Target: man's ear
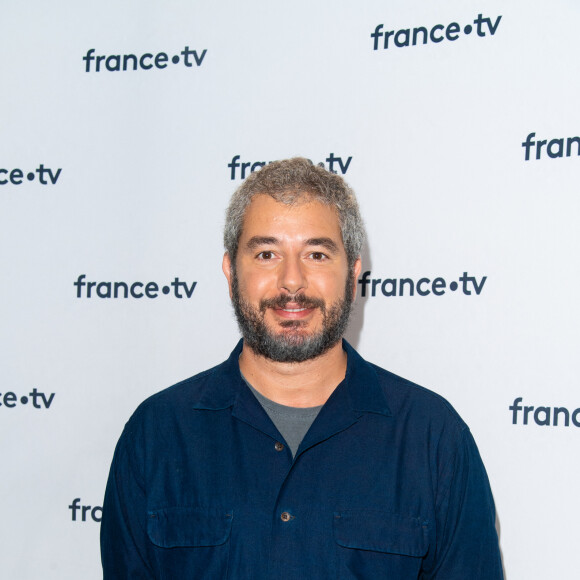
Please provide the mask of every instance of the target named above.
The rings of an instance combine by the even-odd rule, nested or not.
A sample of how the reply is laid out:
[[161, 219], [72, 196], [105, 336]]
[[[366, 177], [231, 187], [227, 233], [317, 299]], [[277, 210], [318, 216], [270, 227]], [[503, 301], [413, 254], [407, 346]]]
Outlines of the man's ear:
[[228, 252], [227, 251], [224, 255], [222, 263], [222, 269], [225, 275], [228, 282], [229, 293], [231, 299], [233, 295], [232, 291], [233, 269], [232, 261]]
[[357, 287], [357, 282], [361, 272], [362, 268], [362, 263], [360, 255], [356, 260], [353, 266], [354, 281], [353, 294], [353, 301], [356, 297]]

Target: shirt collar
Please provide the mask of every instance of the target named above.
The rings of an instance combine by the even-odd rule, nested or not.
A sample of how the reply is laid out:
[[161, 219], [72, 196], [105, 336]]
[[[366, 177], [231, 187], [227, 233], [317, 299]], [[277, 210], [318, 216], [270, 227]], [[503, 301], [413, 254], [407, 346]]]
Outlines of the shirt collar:
[[[352, 411], [376, 413], [388, 416], [392, 415], [387, 403], [384, 392], [381, 388], [374, 366], [363, 359], [358, 353], [347, 341], [343, 339], [343, 348], [347, 354], [347, 369], [343, 386], [347, 391]], [[241, 376], [238, 359], [243, 347], [243, 340], [240, 340], [226, 361], [203, 374], [207, 374], [207, 382], [194, 405], [195, 409], [219, 410], [233, 406], [241, 393], [248, 390]]]
[[381, 414], [387, 416], [393, 416], [388, 406], [385, 394], [379, 382], [375, 366], [363, 359], [357, 351], [343, 338], [343, 348], [347, 354], [347, 369], [345, 379], [347, 384], [353, 410]]

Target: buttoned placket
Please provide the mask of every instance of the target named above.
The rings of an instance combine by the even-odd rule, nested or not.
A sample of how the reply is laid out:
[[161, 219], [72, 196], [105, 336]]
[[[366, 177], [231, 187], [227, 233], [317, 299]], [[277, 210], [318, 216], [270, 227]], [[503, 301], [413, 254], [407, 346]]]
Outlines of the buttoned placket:
[[[300, 481], [302, 477], [292, 477], [295, 470], [300, 468], [300, 458], [312, 448], [332, 438], [337, 434], [351, 427], [365, 414], [367, 405], [372, 411], [390, 415], [383, 399], [377, 401], [375, 391], [357, 391], [357, 401], [351, 400], [348, 385], [348, 369], [345, 379], [335, 390], [316, 418], [293, 457], [287, 444], [259, 402], [239, 374], [239, 368], [234, 369], [233, 364], [230, 371], [238, 375], [240, 383], [232, 409], [232, 416], [246, 423], [269, 439], [265, 445], [266, 455], [263, 461], [269, 461], [272, 475], [268, 497], [272, 498], [271, 513], [271, 535], [269, 549], [270, 558], [269, 569], [274, 576], [283, 574], [285, 560], [290, 557], [291, 547], [309, 525], [297, 508], [297, 499], [301, 499]], [[367, 384], [377, 380], [370, 368], [357, 376], [357, 380]], [[239, 354], [238, 350], [233, 353], [229, 361], [237, 366], [237, 358]], [[359, 357], [357, 353], [345, 345], [347, 352], [354, 357]]]
[[292, 486], [288, 485], [292, 473], [299, 465], [301, 456], [314, 446], [348, 428], [358, 421], [361, 414], [352, 410], [346, 383], [341, 383], [316, 418], [298, 449], [296, 456], [292, 457], [290, 450], [265, 411], [246, 385], [243, 396], [239, 397], [233, 411], [234, 416], [250, 425], [272, 439], [270, 449], [272, 465], [275, 475], [273, 479], [277, 484], [277, 491], [272, 509], [272, 535], [270, 545], [270, 570], [277, 571], [281, 557], [293, 543], [296, 534], [301, 534], [308, 523], [302, 519], [302, 514], [296, 510], [296, 499]]

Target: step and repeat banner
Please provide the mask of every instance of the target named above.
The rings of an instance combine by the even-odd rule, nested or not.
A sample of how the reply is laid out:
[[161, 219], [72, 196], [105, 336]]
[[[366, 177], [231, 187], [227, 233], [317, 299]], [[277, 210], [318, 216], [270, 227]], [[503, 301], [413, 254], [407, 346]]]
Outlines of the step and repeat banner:
[[507, 580], [561, 580], [576, 577], [580, 424], [580, 309], [577, 291], [580, 286], [580, 146], [579, 3], [571, 1], [409, 0], [330, 1], [282, 3], [263, 0], [202, 2], [186, 1], [20, 2], [5, 0], [0, 21], [1, 128], [0, 143], [0, 377], [0, 442], [3, 461], [0, 577], [16, 580], [93, 580], [101, 577], [98, 538], [105, 484], [114, 447], [126, 420], [143, 398], [225, 359], [239, 337], [221, 268], [224, 210], [240, 181], [272, 160], [301, 155], [343, 176], [357, 193], [368, 231], [355, 314], [347, 338], [370, 360], [446, 396], [471, 427], [488, 471], [495, 498]]

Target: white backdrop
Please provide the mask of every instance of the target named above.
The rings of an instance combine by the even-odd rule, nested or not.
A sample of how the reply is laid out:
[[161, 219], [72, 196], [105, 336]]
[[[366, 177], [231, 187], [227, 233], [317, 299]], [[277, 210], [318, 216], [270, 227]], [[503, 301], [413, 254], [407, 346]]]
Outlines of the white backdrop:
[[[579, 114], [580, 4], [571, 0], [539, 1], [404, 0], [355, 2], [185, 1], [20, 2], [4, 0], [0, 22], [0, 228], [2, 276], [0, 286], [0, 438], [3, 461], [0, 577], [14, 579], [99, 579], [98, 521], [109, 464], [125, 420], [146, 396], [225, 359], [238, 336], [221, 269], [223, 213], [232, 192], [253, 164], [302, 154], [343, 174], [357, 192], [370, 236], [363, 269], [370, 281], [358, 303], [349, 338], [366, 358], [446, 396], [471, 427], [487, 467], [496, 501], [507, 580], [569, 579], [576, 576], [580, 420], [578, 386], [580, 331], [579, 283]], [[109, 297], [104, 282], [122, 282], [144, 297]], [[406, 282], [403, 295], [385, 296], [398, 280], [423, 281], [411, 296]]]

